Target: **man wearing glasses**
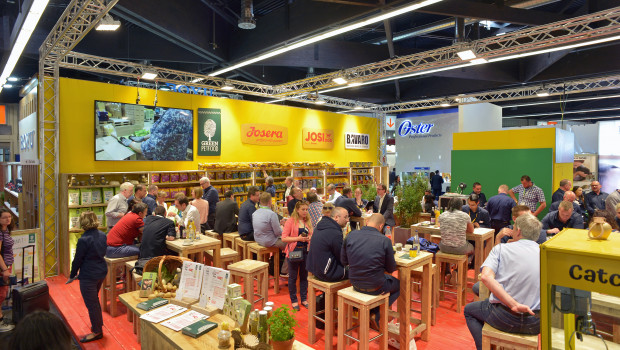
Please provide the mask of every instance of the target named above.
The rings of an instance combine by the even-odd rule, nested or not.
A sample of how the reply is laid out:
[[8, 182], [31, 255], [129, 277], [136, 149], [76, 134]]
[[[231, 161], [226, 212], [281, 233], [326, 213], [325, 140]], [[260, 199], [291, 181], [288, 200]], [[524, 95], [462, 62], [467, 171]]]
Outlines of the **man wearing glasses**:
[[601, 191], [601, 184], [597, 181], [593, 181], [591, 184], [592, 191], [585, 195], [585, 203], [588, 214], [591, 218], [596, 209], [605, 210], [605, 201], [608, 195], [606, 192]]
[[394, 203], [394, 199], [387, 191], [387, 187], [383, 184], [377, 184], [377, 195], [375, 198], [373, 206], [373, 210], [375, 213], [379, 213], [384, 216], [385, 222], [384, 232], [395, 226], [395, 220], [393, 212]]

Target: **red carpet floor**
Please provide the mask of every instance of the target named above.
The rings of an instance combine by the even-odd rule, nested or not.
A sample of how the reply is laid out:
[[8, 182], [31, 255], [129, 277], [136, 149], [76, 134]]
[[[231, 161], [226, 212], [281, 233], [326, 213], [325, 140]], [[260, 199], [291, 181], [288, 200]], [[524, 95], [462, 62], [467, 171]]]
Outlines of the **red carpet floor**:
[[[444, 301], [440, 301], [440, 306], [437, 310], [437, 324], [431, 328], [431, 339], [427, 343], [416, 337], [416, 344], [418, 349], [475, 349], [474, 343], [466, 326], [463, 314], [457, 314], [455, 306], [455, 295], [447, 294]], [[69, 285], [65, 284], [67, 278], [63, 276], [58, 276], [47, 279], [50, 289], [51, 298], [53, 302], [64, 317], [73, 334], [79, 339], [84, 335], [90, 333], [90, 323], [87, 310], [82, 300], [77, 281]], [[82, 345], [84, 349], [104, 349], [108, 350], [123, 349], [140, 349], [132, 324], [127, 320], [125, 307], [118, 302], [119, 315], [113, 318], [106, 312], [103, 313], [104, 327], [104, 339]], [[302, 307], [296, 315], [299, 325], [296, 330], [296, 340], [308, 345], [308, 310]], [[269, 300], [274, 302], [277, 307], [283, 304], [291, 305], [286, 284], [282, 281], [279, 295], [275, 295], [271, 282]], [[317, 343], [310, 345], [316, 349], [325, 349], [322, 329], [317, 331]], [[371, 343], [370, 349], [378, 349], [378, 343]], [[473, 301], [473, 294], [468, 293], [468, 302]], [[357, 345], [352, 345], [349, 349], [357, 349]], [[469, 271], [471, 276], [474, 271]], [[333, 343], [336, 344], [336, 336]]]

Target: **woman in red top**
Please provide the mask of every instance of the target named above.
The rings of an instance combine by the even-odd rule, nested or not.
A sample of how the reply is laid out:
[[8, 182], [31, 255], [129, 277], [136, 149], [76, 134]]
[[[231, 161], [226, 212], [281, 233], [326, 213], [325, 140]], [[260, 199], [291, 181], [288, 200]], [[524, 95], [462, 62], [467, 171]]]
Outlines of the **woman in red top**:
[[[308, 273], [306, 269], [305, 262], [307, 255], [308, 246], [313, 232], [310, 217], [308, 213], [308, 204], [299, 200], [296, 204], [290, 219], [286, 221], [282, 235], [282, 241], [288, 243], [285, 249], [289, 271], [288, 288], [292, 306], [296, 310], [300, 309], [297, 298], [296, 282], [298, 274], [300, 279], [300, 291], [301, 303], [304, 307], [308, 307], [307, 297], [308, 281], [307, 282]], [[299, 261], [291, 261], [289, 258], [289, 253], [295, 250], [301, 250], [303, 259]]]
[[134, 205], [131, 211], [126, 214], [121, 219], [108, 233], [107, 238], [107, 246], [106, 257], [111, 258], [118, 258], [139, 255], [139, 247], [133, 242], [137, 238], [141, 238], [144, 225], [144, 221], [143, 220], [147, 213], [147, 204], [140, 202]]

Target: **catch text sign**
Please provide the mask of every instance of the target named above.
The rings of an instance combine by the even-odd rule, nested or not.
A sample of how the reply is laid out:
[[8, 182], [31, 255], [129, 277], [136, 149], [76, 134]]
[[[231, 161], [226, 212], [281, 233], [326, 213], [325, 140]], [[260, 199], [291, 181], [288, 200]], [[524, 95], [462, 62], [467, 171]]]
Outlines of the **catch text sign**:
[[321, 129], [303, 128], [302, 133], [302, 142], [303, 148], [318, 149], [332, 149], [334, 144], [333, 135], [333, 130], [329, 129]]
[[241, 124], [241, 137], [242, 143], [260, 145], [267, 145], [271, 146], [278, 145], [284, 145], [288, 143], [288, 128], [277, 125], [267, 124]]

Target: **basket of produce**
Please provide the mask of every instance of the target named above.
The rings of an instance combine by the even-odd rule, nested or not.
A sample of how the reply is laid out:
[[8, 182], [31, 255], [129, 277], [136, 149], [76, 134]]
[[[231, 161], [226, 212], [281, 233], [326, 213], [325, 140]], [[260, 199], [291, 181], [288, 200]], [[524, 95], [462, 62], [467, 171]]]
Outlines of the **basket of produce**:
[[179, 285], [181, 270], [184, 261], [191, 261], [190, 259], [176, 256], [166, 255], [152, 258], [144, 265], [143, 272], [157, 272], [157, 281], [154, 285], [154, 293], [156, 297], [171, 298], [176, 297], [176, 291]]

